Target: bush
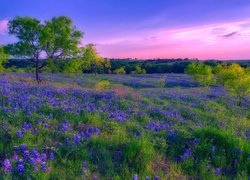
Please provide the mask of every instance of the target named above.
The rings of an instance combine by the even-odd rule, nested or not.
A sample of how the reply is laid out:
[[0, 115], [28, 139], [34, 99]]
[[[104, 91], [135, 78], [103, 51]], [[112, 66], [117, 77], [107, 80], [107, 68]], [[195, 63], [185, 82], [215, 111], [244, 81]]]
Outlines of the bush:
[[226, 87], [230, 93], [237, 96], [239, 100], [239, 102], [240, 106], [242, 102], [244, 97], [246, 96], [250, 96], [250, 75], [249, 70], [242, 67], [238, 64], [233, 64], [229, 66], [225, 66], [219, 65], [216, 67], [216, 72], [218, 83]]
[[141, 68], [140, 66], [136, 66], [134, 71], [131, 71], [131, 74], [146, 74], [146, 70]]
[[189, 64], [185, 70], [185, 73], [191, 75], [194, 79], [194, 80], [198, 81], [201, 85], [203, 85], [207, 86], [215, 84], [214, 74], [212, 72], [212, 68], [209, 66], [204, 64], [198, 63], [199, 64], [191, 63], [193, 64]]
[[113, 71], [114, 74], [126, 74], [126, 72], [124, 68], [125, 67], [120, 67], [122, 68], [119, 68]]
[[95, 89], [101, 91], [106, 90], [110, 90], [111, 88], [110, 82], [106, 80], [103, 80], [99, 82], [95, 85]]

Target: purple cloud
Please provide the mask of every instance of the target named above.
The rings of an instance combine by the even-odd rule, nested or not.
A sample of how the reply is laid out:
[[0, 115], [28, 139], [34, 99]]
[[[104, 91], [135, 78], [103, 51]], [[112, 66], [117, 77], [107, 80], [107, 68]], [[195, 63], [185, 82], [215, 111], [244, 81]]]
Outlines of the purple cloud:
[[233, 32], [226, 34], [221, 37], [225, 38], [230, 38], [235, 36], [238, 35], [238, 32]]

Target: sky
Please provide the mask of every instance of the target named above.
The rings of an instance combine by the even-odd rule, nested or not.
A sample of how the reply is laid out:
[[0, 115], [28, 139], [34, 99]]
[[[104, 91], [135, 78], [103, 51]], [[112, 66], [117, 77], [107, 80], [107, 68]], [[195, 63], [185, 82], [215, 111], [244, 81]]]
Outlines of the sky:
[[250, 0], [41, 0], [0, 0], [0, 44], [6, 44], [15, 41], [14, 37], [8, 35], [7, 27], [8, 21], [12, 19], [16, 16], [29, 16], [34, 17], [42, 21], [50, 19], [54, 16], [58, 16], [62, 15], [70, 17], [78, 29], [84, 32], [84, 36], [82, 40], [82, 45], [89, 43], [95, 43], [98, 51], [103, 57], [114, 58], [142, 58], [146, 59], [155, 58], [188, 58], [232, 60], [245, 59], [250, 59]]

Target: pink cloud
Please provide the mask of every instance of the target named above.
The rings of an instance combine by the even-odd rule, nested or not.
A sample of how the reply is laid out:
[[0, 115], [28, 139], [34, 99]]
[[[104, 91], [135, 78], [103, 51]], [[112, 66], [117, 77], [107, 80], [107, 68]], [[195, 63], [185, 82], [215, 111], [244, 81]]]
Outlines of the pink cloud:
[[0, 20], [0, 35], [2, 35], [6, 33], [8, 25], [8, 20]]
[[182, 57], [206, 59], [241, 59], [250, 58], [250, 19], [246, 19], [246, 20], [234, 22], [209, 24], [200, 26], [194, 26], [185, 28], [171, 29], [166, 28], [135, 31], [131, 33], [126, 33], [126, 35], [122, 35], [122, 31], [119, 36], [110, 36], [104, 39], [96, 40], [98, 49], [103, 56], [112, 57], [118, 57], [123, 58], [127, 57], [138, 58], [175, 58]]

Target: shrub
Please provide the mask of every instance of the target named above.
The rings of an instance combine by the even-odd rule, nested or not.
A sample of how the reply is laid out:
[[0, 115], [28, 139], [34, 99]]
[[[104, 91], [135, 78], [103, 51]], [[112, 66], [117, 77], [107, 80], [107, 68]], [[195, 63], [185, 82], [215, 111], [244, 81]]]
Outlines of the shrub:
[[95, 89], [101, 91], [106, 90], [110, 90], [111, 88], [110, 82], [106, 80], [103, 80], [99, 82], [95, 85]]
[[136, 70], [131, 71], [131, 74], [146, 74], [146, 70], [141, 68], [140, 66], [136, 66], [135, 69]]
[[209, 86], [215, 84], [214, 74], [212, 72], [212, 68], [209, 66], [204, 64], [198, 63], [199, 64], [191, 63], [193, 64], [189, 64], [185, 70], [185, 73], [190, 75], [192, 76], [194, 80], [198, 81], [201, 85]]
[[226, 87], [229, 92], [237, 96], [239, 100], [239, 102], [240, 106], [242, 102], [244, 97], [250, 95], [250, 75], [249, 70], [244, 68], [237, 64], [233, 64], [229, 66], [225, 66], [219, 65], [216, 67], [216, 72], [218, 83]]
[[114, 74], [126, 74], [126, 72], [124, 68], [125, 67], [120, 67], [122, 68], [119, 68], [113, 71]]

